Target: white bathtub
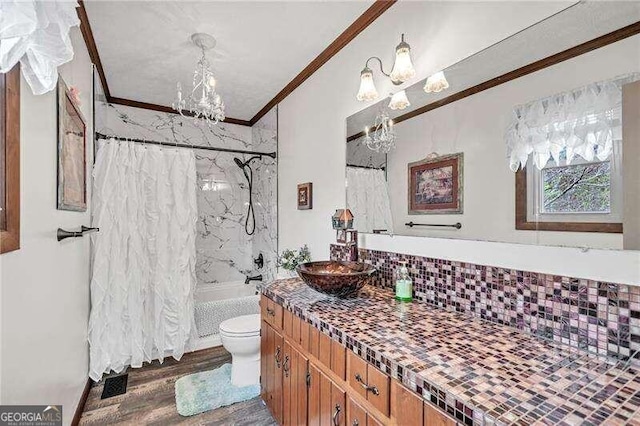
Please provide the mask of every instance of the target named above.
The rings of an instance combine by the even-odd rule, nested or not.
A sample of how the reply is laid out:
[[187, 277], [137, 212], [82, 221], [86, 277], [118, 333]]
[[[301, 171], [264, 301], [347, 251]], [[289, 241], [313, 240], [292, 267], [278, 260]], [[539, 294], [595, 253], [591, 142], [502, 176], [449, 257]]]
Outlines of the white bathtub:
[[198, 286], [194, 294], [196, 311], [195, 318], [200, 338], [195, 342], [194, 351], [221, 345], [218, 329], [219, 323], [235, 316], [259, 313], [259, 297], [256, 293], [256, 287], [254, 283], [246, 284], [242, 282], [229, 282]]

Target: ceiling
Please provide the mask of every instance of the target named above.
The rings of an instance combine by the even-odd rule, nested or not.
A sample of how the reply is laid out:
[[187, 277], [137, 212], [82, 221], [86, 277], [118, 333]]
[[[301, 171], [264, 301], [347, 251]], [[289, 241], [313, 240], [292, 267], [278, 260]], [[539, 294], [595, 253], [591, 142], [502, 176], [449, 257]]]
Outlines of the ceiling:
[[200, 52], [189, 40], [191, 33], [207, 32], [217, 38], [217, 46], [208, 56], [218, 82], [217, 89], [226, 104], [226, 116], [248, 121], [368, 8], [374, 1], [332, 1], [328, 2], [284, 1], [217, 2], [213, 1], [89, 1], [84, 3], [108, 84], [111, 96], [170, 107], [175, 97], [176, 84], [179, 80], [185, 89], [191, 87], [192, 76]]

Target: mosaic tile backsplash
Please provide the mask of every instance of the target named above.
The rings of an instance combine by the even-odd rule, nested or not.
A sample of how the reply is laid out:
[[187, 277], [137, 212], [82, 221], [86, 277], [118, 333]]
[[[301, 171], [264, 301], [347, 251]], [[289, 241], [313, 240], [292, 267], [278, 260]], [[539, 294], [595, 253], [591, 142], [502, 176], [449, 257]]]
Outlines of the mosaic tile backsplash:
[[[640, 359], [640, 287], [489, 266], [373, 250], [359, 249], [360, 260], [375, 266], [378, 270], [373, 277], [373, 285], [384, 288], [394, 288], [393, 274], [402, 262], [406, 262], [414, 283], [414, 296], [416, 300], [440, 307], [470, 314], [497, 324], [507, 325], [526, 332], [598, 354], [626, 359], [630, 357]], [[345, 259], [348, 255], [345, 247], [333, 244], [331, 248], [331, 258], [337, 260]]]

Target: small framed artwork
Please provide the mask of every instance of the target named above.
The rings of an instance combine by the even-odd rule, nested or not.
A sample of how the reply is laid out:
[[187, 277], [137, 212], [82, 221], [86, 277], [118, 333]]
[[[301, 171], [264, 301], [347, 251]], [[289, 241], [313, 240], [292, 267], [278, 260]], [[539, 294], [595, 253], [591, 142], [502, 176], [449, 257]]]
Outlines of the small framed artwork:
[[298, 210], [305, 210], [312, 209], [312, 187], [313, 187], [311, 182], [305, 183], [297, 185], [297, 202]]
[[408, 164], [408, 211], [409, 215], [428, 214], [463, 214], [463, 152], [449, 155], [433, 157]]
[[61, 77], [59, 76], [57, 95], [58, 105], [58, 145], [57, 149], [58, 163], [57, 186], [57, 209], [83, 212], [87, 210], [86, 189], [86, 122], [80, 111], [76, 95], [68, 88]]

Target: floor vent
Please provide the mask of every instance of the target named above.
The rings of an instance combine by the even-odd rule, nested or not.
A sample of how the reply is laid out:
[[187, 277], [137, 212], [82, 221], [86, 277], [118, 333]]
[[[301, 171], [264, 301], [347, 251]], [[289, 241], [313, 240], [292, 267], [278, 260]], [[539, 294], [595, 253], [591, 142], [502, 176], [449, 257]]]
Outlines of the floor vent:
[[104, 399], [119, 395], [125, 394], [127, 388], [128, 374], [123, 374], [125, 375], [121, 375], [105, 379], [103, 390], [101, 397], [101, 399]]

